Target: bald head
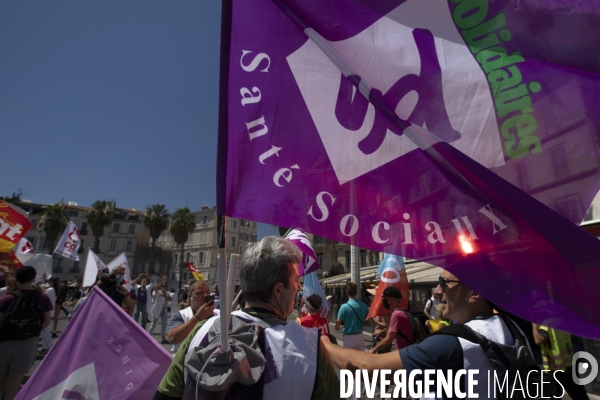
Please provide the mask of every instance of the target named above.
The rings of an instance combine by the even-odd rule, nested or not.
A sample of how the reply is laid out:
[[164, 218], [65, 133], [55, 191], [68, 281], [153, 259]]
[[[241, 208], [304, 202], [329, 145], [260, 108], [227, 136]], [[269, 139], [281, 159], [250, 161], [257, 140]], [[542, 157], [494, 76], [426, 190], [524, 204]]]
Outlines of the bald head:
[[188, 293], [188, 298], [190, 301], [190, 305], [195, 313], [204, 303], [204, 297], [210, 294], [210, 288], [205, 281], [196, 281], [190, 285]]

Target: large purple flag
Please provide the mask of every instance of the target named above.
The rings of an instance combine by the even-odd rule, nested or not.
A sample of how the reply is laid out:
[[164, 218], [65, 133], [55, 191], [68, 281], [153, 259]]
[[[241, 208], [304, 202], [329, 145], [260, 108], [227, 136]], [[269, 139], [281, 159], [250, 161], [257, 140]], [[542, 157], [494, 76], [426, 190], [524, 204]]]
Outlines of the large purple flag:
[[224, 3], [223, 24], [218, 185], [218, 213], [302, 230], [358, 246], [427, 261], [454, 272], [464, 283], [501, 307], [524, 318], [584, 336], [600, 338], [600, 242], [577, 227], [599, 188], [600, 66], [600, 17], [592, 2], [525, 0], [354, 0], [350, 1], [262, 0], [237, 0]]
[[127, 399], [151, 399], [171, 362], [171, 356], [101, 290], [94, 288], [79, 310], [41, 363], [18, 394], [16, 399], [86, 399], [90, 400]]

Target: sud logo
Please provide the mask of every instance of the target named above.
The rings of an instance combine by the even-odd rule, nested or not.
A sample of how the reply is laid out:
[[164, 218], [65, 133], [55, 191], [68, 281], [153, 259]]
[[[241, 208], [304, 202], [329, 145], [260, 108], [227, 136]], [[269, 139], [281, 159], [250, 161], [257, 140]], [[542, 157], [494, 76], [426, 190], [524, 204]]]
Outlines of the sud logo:
[[[356, 36], [340, 41], [328, 41], [310, 28], [305, 31], [310, 40], [286, 58], [340, 184], [350, 181], [406, 154], [417, 147], [390, 118], [374, 107], [373, 102], [383, 101], [388, 111], [393, 112], [402, 120], [421, 126], [486, 167], [490, 168], [504, 164], [504, 153], [494, 109], [494, 100], [490, 92], [488, 79], [457, 30], [448, 7], [435, 0], [408, 0]], [[424, 8], [436, 14], [434, 18], [415, 18]]]

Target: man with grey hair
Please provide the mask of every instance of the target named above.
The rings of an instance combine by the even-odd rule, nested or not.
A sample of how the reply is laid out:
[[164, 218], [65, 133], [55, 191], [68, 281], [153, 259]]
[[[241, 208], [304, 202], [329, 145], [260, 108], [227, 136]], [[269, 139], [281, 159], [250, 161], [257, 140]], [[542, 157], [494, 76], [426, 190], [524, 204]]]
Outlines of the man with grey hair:
[[[253, 385], [246, 385], [251, 392], [256, 385], [262, 385], [259, 391], [264, 399], [285, 397], [293, 399], [326, 399], [339, 398], [340, 385], [331, 360], [323, 344], [318, 341], [319, 335], [317, 330], [304, 328], [294, 323], [287, 323], [287, 318], [294, 310], [294, 299], [300, 287], [297, 265], [301, 260], [301, 254], [296, 246], [279, 237], [266, 237], [259, 242], [249, 245], [243, 258], [240, 273], [241, 288], [246, 300], [246, 308], [231, 313], [237, 323], [257, 323], [264, 327], [264, 339], [266, 352], [263, 378]], [[209, 345], [207, 338], [217, 336], [215, 325], [216, 317], [202, 323], [198, 323], [176, 353], [172, 364], [160, 385], [153, 399], [180, 399], [187, 396], [190, 385], [186, 386], [183, 369], [184, 359], [188, 363], [193, 351], [199, 351]], [[196, 382], [190, 377], [188, 381], [196, 387]]]

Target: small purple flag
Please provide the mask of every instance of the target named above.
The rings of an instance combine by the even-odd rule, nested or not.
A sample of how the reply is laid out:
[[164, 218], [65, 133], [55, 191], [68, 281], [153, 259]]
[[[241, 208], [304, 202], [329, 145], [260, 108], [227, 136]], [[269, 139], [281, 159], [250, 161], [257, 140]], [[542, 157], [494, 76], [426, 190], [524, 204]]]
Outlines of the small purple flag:
[[128, 315], [98, 288], [94, 288], [80, 309], [16, 397], [17, 400], [32, 399], [68, 399], [107, 400], [116, 398], [123, 399], [147, 399], [152, 398], [160, 381], [171, 363], [172, 357]]
[[298, 267], [299, 276], [303, 276], [320, 269], [320, 265], [317, 259], [316, 255], [306, 234], [302, 231], [298, 229], [294, 229], [285, 234], [285, 239], [298, 247], [302, 253], [302, 260]]
[[600, 46], [600, 16], [592, 1], [496, 0], [331, 0], [231, 0], [223, 6], [217, 213], [287, 227], [293, 226], [324, 237], [370, 249], [421, 260], [450, 270], [472, 289], [504, 309], [526, 319], [584, 336], [600, 338], [600, 293], [595, 284], [600, 278], [600, 241], [577, 227], [600, 187]]

